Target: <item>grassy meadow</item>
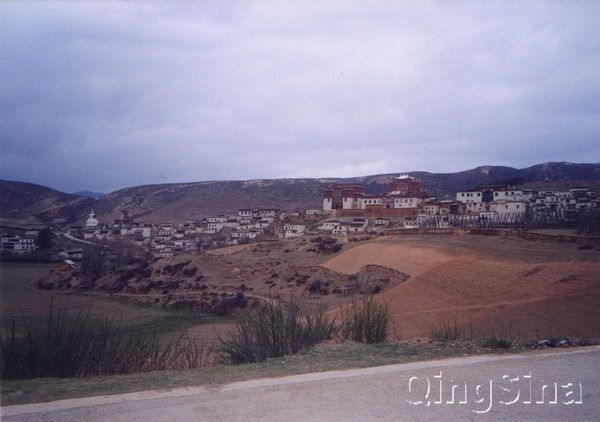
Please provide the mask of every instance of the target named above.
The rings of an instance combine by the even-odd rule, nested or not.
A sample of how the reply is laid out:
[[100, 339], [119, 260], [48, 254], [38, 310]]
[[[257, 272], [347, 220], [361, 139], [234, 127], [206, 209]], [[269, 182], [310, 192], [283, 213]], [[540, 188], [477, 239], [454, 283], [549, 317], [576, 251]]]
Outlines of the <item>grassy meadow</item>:
[[101, 316], [119, 323], [125, 329], [146, 330], [150, 333], [154, 332], [166, 338], [174, 337], [183, 330], [188, 329], [198, 337], [214, 338], [213, 325], [218, 329], [224, 323], [229, 323], [228, 319], [206, 315], [194, 310], [168, 310], [158, 307], [143, 306], [89, 294], [79, 294], [37, 290], [34, 287], [37, 280], [47, 274], [50, 269], [56, 268], [56, 264], [18, 263], [4, 263], [0, 264], [0, 333], [5, 335], [9, 333], [14, 320], [18, 329], [25, 323], [32, 324], [45, 321], [51, 304], [56, 310], [63, 310], [66, 306], [71, 314], [84, 313], [89, 312], [93, 315]]

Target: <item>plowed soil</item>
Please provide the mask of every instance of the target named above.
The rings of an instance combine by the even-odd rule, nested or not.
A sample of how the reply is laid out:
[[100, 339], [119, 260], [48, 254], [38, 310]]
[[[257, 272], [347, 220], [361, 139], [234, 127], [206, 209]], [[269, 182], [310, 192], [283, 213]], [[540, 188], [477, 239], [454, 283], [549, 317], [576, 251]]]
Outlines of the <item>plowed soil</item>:
[[600, 249], [584, 250], [573, 244], [546, 243], [484, 236], [466, 235], [462, 236], [410, 236], [381, 239], [347, 249], [323, 264], [326, 268], [348, 274], [354, 273], [367, 264], [376, 264], [388, 267], [411, 275], [407, 281], [384, 291], [379, 295], [389, 306], [393, 316], [393, 331], [397, 337], [429, 337], [434, 326], [456, 323], [465, 335], [489, 335], [493, 330], [496, 335], [525, 338], [556, 336], [583, 337], [600, 337]]

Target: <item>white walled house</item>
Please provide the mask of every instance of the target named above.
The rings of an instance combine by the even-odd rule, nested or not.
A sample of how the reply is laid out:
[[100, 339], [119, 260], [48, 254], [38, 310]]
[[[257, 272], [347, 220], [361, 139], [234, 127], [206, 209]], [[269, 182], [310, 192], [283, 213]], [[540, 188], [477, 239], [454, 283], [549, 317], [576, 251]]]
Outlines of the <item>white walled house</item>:
[[417, 208], [423, 199], [416, 197], [397, 197], [395, 198], [394, 199], [394, 208]]
[[323, 211], [318, 209], [307, 209], [306, 208], [305, 213], [308, 216], [319, 215], [323, 213]]
[[475, 214], [483, 212], [489, 210], [488, 205], [487, 203], [477, 202], [469, 202], [465, 204], [465, 213], [470, 214]]
[[233, 229], [235, 230], [241, 224], [237, 221], [226, 221], [228, 222], [223, 222], [222, 225], [225, 228]]
[[265, 219], [261, 219], [254, 224], [255, 228], [260, 229], [266, 228], [270, 226], [271, 224], [271, 222]]
[[325, 231], [331, 231], [340, 226], [341, 224], [339, 220], [324, 220], [317, 228], [318, 230]]
[[224, 223], [220, 222], [221, 223], [215, 222], [209, 222], [207, 226], [207, 233], [215, 233], [223, 229], [224, 225]]
[[348, 232], [348, 227], [344, 225], [340, 225], [331, 230], [332, 235], [346, 236]]
[[372, 197], [360, 197], [355, 200], [356, 208], [361, 209], [365, 209], [369, 206], [381, 206], [383, 203], [383, 197], [376, 197], [370, 196]]
[[347, 232], [352, 233], [360, 233], [365, 232], [368, 226], [368, 220], [366, 219], [355, 219], [343, 225], [347, 227]]
[[257, 217], [262, 218], [275, 218], [277, 215], [279, 211], [278, 209], [266, 208], [268, 209], [259, 209], [257, 213], [256, 214]]
[[425, 214], [434, 215], [435, 215], [439, 214], [440, 206], [437, 204], [433, 203], [429, 203], [425, 205], [423, 209]]
[[1, 242], [1, 246], [3, 251], [7, 251], [18, 254], [21, 254], [34, 251], [37, 249], [34, 237], [22, 237], [17, 235], [15, 236], [6, 236], [2, 237]]
[[509, 201], [505, 202], [495, 202], [491, 203], [490, 210], [496, 212], [499, 218], [504, 220], [511, 221], [519, 216], [523, 214], [527, 211], [527, 206], [525, 202], [513, 201]]
[[347, 196], [342, 198], [342, 209], [353, 209], [358, 208], [358, 199], [360, 199], [353, 196]]
[[298, 237], [303, 236], [305, 232], [306, 228], [306, 226], [301, 224], [285, 224], [283, 228], [285, 238]]
[[493, 190], [493, 201], [523, 201], [523, 191], [519, 190], [501, 190]]
[[207, 219], [208, 223], [223, 223], [229, 220], [228, 219], [228, 218], [224, 216], [217, 216], [215, 217], [208, 217]]
[[482, 201], [482, 196], [483, 192], [481, 191], [468, 191], [464, 192], [457, 192], [456, 197], [457, 202], [464, 203], [462, 204], [473, 203], [481, 203]]
[[262, 231], [254, 229], [251, 229], [251, 230], [247, 232], [247, 237], [251, 239], [253, 239], [257, 237], [262, 234]]

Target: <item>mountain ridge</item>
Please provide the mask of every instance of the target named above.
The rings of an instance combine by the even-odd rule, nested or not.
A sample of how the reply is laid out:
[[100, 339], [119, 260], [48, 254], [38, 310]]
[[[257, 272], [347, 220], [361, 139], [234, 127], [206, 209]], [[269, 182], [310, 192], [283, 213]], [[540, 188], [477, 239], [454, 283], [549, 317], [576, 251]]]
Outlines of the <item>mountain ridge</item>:
[[[389, 182], [401, 172], [354, 177], [288, 178], [189, 182], [143, 185], [124, 188], [108, 193], [97, 199], [73, 195], [32, 183], [12, 181], [0, 181], [0, 222], [5, 225], [11, 222], [20, 222], [65, 224], [83, 220], [93, 207], [101, 221], [108, 222], [119, 216], [125, 208], [130, 215], [151, 222], [168, 221], [177, 222], [237, 211], [238, 208], [251, 208], [258, 207], [288, 209], [307, 208], [320, 208], [322, 192], [331, 184], [347, 182], [364, 184], [367, 193], [380, 193], [385, 191]], [[483, 184], [510, 182], [516, 185], [540, 185], [548, 189], [558, 186], [585, 184], [600, 190], [600, 163], [547, 162], [520, 169], [506, 166], [479, 166], [472, 169], [451, 173], [438, 173], [415, 171], [407, 173], [422, 180], [425, 188], [431, 195], [441, 199], [451, 197], [457, 191], [465, 190]]]

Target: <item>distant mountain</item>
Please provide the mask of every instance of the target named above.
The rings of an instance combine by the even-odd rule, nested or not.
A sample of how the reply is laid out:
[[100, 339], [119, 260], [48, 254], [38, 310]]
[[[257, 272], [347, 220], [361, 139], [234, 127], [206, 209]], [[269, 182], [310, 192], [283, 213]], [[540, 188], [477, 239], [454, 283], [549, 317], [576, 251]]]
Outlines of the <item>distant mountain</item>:
[[13, 181], [0, 181], [0, 223], [8, 225], [23, 223], [53, 223], [60, 224], [75, 221], [92, 206], [95, 200], [62, 192], [36, 184]]
[[[83, 221], [93, 207], [101, 221], [108, 222], [121, 215], [126, 208], [131, 216], [150, 222], [168, 221], [177, 222], [225, 213], [237, 212], [237, 208], [270, 207], [290, 210], [300, 208], [321, 208], [322, 191], [332, 183], [345, 182], [363, 183], [368, 193], [384, 192], [388, 184], [398, 173], [348, 178], [262, 179], [243, 181], [212, 181], [138, 186], [119, 190], [94, 199], [64, 193], [41, 186], [22, 182], [0, 181], [0, 222], [17, 221], [62, 223], [66, 222]], [[578, 185], [588, 185], [600, 191], [600, 164], [546, 163], [522, 169], [498, 166], [483, 166], [461, 172], [449, 173], [409, 172], [422, 180], [427, 191], [436, 198], [452, 198], [455, 192], [468, 189], [481, 184], [508, 183], [542, 189], [568, 188]]]
[[95, 192], [87, 190], [83, 190], [83, 191], [74, 192], [73, 195], [92, 198], [94, 199], [97, 199], [105, 195], [105, 193]]

